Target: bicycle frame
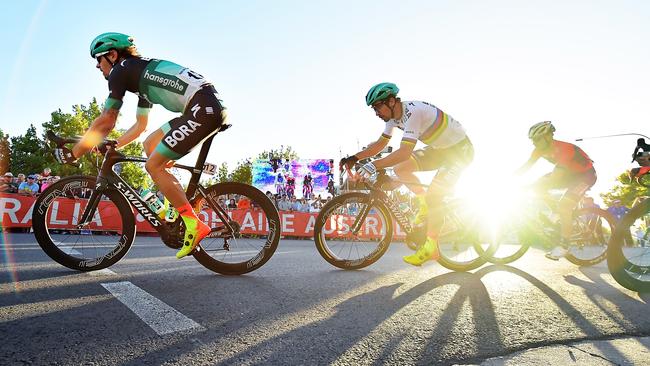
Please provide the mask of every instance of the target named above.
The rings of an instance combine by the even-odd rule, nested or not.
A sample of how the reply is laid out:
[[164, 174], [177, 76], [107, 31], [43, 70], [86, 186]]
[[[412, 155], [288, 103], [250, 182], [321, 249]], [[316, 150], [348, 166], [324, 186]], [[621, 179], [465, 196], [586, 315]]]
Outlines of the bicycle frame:
[[[370, 200], [366, 206], [357, 218], [351, 227], [352, 233], [357, 234], [366, 218], [374, 201], [378, 200], [385, 204], [401, 228], [407, 233], [413, 232], [413, 228], [408, 219], [399, 208], [398, 204], [385, 193], [385, 192], [371, 184], [364, 182], [364, 184], [370, 192]], [[349, 168], [346, 168], [349, 176], [352, 178], [353, 174]]]
[[[173, 244], [176, 239], [172, 234], [170, 226], [160, 219], [157, 215], [132, 187], [121, 178], [113, 169], [114, 164], [125, 162], [137, 162], [144, 163], [148, 160], [142, 157], [126, 156], [110, 147], [105, 155], [97, 178], [96, 189], [92, 192], [78, 225], [82, 226], [89, 223], [93, 217], [103, 191], [113, 189], [117, 190], [143, 217], [160, 235], [163, 242], [168, 245]], [[175, 163], [174, 167], [186, 170], [191, 172], [191, 177], [186, 192], [186, 197], [190, 200], [194, 197], [197, 191], [203, 196], [225, 226], [232, 232], [232, 227], [228, 224], [229, 219], [228, 214], [216, 201], [216, 197], [212, 197], [198, 182], [203, 171], [203, 167], [213, 139], [216, 133], [203, 142], [195, 167]]]

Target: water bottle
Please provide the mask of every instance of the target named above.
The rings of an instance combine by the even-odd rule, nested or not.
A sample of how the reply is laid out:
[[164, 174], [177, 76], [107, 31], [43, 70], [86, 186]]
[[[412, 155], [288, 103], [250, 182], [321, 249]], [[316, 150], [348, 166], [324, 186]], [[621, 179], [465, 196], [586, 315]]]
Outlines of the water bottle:
[[179, 215], [178, 211], [174, 208], [170, 206], [169, 205], [167, 209], [165, 212], [165, 221], [169, 223], [175, 222]]
[[403, 202], [399, 204], [399, 207], [403, 214], [408, 215], [409, 215], [411, 211], [409, 203]]
[[148, 189], [146, 189], [141, 192], [142, 199], [146, 202], [150, 209], [160, 216], [160, 215], [165, 209], [163, 202], [160, 201], [155, 193]]

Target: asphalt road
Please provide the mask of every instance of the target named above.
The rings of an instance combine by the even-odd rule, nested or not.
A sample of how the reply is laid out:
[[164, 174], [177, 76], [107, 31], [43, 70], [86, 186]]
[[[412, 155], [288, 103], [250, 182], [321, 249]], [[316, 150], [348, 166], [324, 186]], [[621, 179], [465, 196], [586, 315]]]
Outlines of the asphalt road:
[[593, 340], [650, 334], [650, 297], [625, 290], [613, 281], [604, 263], [590, 268], [579, 268], [563, 260], [555, 262], [544, 259], [541, 252], [532, 250], [511, 266], [484, 266], [473, 273], [453, 273], [434, 263], [417, 268], [404, 264], [400, 258], [410, 250], [396, 243], [379, 262], [362, 271], [339, 271], [321, 259], [311, 241], [282, 240], [274, 257], [260, 269], [245, 276], [229, 277], [213, 274], [190, 258], [176, 260], [173, 252], [155, 238], [138, 238], [128, 255], [106, 272], [78, 273], [54, 263], [39, 248], [31, 234], [5, 234], [0, 271], [0, 364], [91, 365], [194, 364], [244, 365], [259, 364], [295, 365], [348, 364], [428, 364], [479, 363], [486, 359], [544, 345], [567, 344], [581, 340]]

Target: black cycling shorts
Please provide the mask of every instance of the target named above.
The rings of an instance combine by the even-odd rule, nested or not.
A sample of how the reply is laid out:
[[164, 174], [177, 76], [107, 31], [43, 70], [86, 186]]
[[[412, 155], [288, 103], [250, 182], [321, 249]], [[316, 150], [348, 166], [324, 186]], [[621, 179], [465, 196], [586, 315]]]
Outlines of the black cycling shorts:
[[595, 183], [597, 179], [596, 171], [593, 168], [583, 173], [576, 173], [560, 168], [556, 168], [550, 173], [540, 178], [534, 185], [535, 188], [541, 191], [546, 191], [556, 189], [567, 189], [562, 198], [578, 202]]
[[414, 151], [411, 156], [415, 161], [417, 165], [417, 171], [425, 171], [438, 170], [431, 184], [429, 188], [446, 189], [452, 189], [456, 184], [465, 168], [473, 161], [474, 154], [474, 150], [473, 146], [468, 138], [467, 138], [452, 146], [444, 149], [436, 149], [428, 146], [423, 149]]
[[215, 93], [211, 88], [206, 88], [198, 91], [191, 99], [184, 113], [179, 117], [173, 119], [160, 127], [164, 134], [162, 139], [155, 149], [160, 154], [173, 160], [177, 160], [187, 154], [195, 147], [203, 143], [204, 140], [215, 134], [226, 120], [226, 113]]

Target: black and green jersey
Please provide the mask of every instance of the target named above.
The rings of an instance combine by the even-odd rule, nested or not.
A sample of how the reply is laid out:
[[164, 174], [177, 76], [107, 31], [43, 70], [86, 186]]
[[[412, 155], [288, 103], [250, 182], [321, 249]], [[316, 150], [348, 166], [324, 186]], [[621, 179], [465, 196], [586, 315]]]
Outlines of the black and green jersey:
[[108, 77], [109, 96], [104, 107], [119, 109], [126, 91], [133, 92], [139, 96], [138, 108], [151, 108], [152, 104], [159, 104], [168, 110], [174, 112], [183, 112], [190, 100], [199, 89], [206, 87], [213, 87], [201, 75], [189, 69], [169, 61], [136, 57], [129, 57], [114, 65]]

